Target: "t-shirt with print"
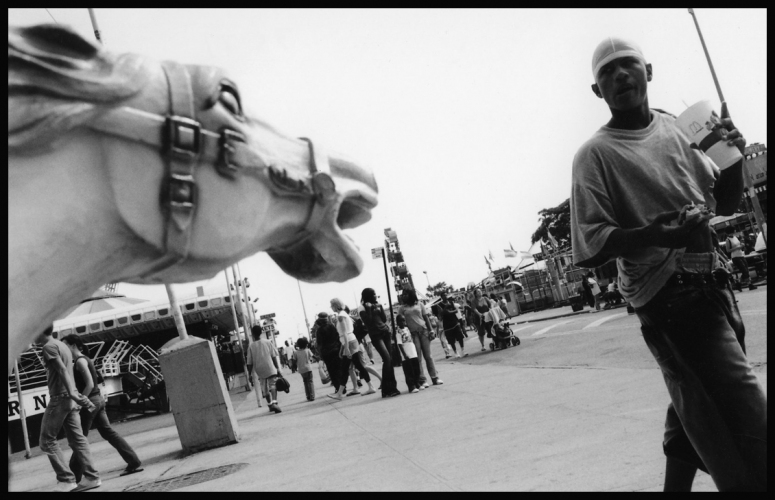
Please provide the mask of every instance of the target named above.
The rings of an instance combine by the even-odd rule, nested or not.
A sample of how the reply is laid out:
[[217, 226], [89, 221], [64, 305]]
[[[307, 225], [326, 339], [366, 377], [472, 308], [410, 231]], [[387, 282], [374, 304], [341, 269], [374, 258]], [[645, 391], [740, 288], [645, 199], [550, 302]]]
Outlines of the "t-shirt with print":
[[52, 361], [59, 357], [66, 368], [72, 382], [74, 377], [72, 354], [68, 346], [59, 340], [52, 337], [50, 337], [46, 344], [42, 348], [42, 353], [46, 368], [47, 382], [48, 390], [50, 396], [67, 393], [67, 386], [59, 371], [56, 370]]
[[295, 359], [297, 364], [297, 371], [300, 373], [306, 373], [312, 370], [310, 362], [310, 353], [309, 349], [299, 349], [294, 351], [293, 355], [293, 359]]
[[251, 343], [248, 349], [247, 360], [247, 365], [254, 365], [254, 370], [258, 377], [264, 379], [277, 374], [277, 370], [274, 365], [272, 359], [280, 354], [270, 340], [262, 338]]
[[[572, 190], [570, 200], [572, 246], [574, 263], [582, 267], [601, 266], [605, 262], [592, 260], [603, 248], [610, 234], [616, 229], [633, 229], [649, 225], [659, 213], [680, 210], [688, 203], [705, 204], [711, 211], [715, 211], [716, 201], [713, 195], [713, 186], [719, 172], [714, 163], [701, 152], [690, 147], [690, 142], [676, 126], [672, 116], [652, 110], [650, 126], [640, 130], [623, 130], [602, 126], [579, 150], [573, 159]], [[616, 258], [620, 293], [634, 307], [642, 307], [663, 287], [676, 268], [676, 260], [685, 250], [650, 246], [628, 252]]]
[[404, 353], [407, 358], [412, 359], [417, 357], [417, 353], [416, 348], [413, 341], [411, 331], [406, 327], [396, 329], [397, 342], [402, 346]]

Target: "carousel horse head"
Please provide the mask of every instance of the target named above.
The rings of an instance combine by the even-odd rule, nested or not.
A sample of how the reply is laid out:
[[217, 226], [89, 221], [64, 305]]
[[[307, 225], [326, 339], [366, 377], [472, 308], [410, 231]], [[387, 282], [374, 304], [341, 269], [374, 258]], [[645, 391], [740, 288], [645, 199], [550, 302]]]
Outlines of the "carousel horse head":
[[[9, 28], [9, 138], [9, 192], [17, 180], [36, 175], [42, 184], [52, 169], [71, 167], [76, 171], [90, 170], [88, 179], [101, 179], [94, 194], [109, 204], [130, 245], [135, 245], [137, 258], [148, 260], [143, 266], [128, 266], [110, 280], [140, 283], [179, 283], [209, 278], [236, 261], [265, 250], [288, 275], [309, 282], [345, 281], [359, 274], [363, 265], [356, 246], [341, 230], [365, 224], [377, 202], [377, 186], [372, 173], [340, 155], [329, 154], [307, 139], [290, 138], [244, 112], [239, 87], [217, 68], [154, 61], [134, 54], [113, 54], [60, 24]], [[80, 210], [72, 210], [72, 218], [85, 216]]]

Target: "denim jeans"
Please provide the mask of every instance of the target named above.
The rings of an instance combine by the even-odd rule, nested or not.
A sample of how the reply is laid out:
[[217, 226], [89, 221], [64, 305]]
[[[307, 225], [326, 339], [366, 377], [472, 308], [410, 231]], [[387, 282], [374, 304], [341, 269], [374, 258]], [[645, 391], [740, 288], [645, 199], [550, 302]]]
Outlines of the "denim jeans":
[[305, 373], [301, 373], [304, 385], [307, 400], [311, 401], [315, 399], [314, 382], [313, 373], [314, 372], [310, 371]]
[[57, 439], [57, 435], [64, 425], [69, 446], [77, 456], [79, 461], [83, 466], [83, 475], [92, 480], [99, 480], [99, 474], [93, 466], [88, 442], [82, 431], [78, 405], [65, 393], [51, 396], [45, 410], [42, 421], [39, 441], [41, 450], [47, 455], [59, 482], [76, 482], [76, 477], [67, 464], [63, 452], [59, 446]]
[[380, 335], [379, 337], [371, 336], [372, 344], [379, 354], [383, 361], [382, 366], [382, 385], [381, 394], [385, 396], [397, 390], [397, 384], [390, 354], [390, 350], [392, 346], [390, 335]]
[[427, 382], [422, 362], [422, 358], [424, 358], [431, 379], [435, 379], [438, 375], [435, 366], [431, 353], [431, 342], [428, 337], [429, 333], [425, 331], [421, 333], [412, 332], [412, 339], [416, 348], [418, 356], [420, 359], [420, 384], [423, 384]]
[[[139, 466], [142, 463], [132, 448], [111, 426], [105, 410], [106, 403], [101, 394], [97, 394], [89, 398], [96, 408], [93, 412], [89, 412], [86, 408], [80, 408], [80, 417], [83, 435], [87, 437], [93, 423], [102, 438], [106, 440], [111, 446], [115, 448], [125, 462], [130, 466], [134, 468]], [[75, 475], [77, 482], [80, 482], [83, 472], [82, 468], [75, 452], [70, 458], [69, 467]]]
[[663, 447], [666, 454], [708, 471], [720, 491], [767, 490], [767, 398], [746, 357], [744, 340], [745, 328], [731, 291], [711, 285], [687, 285], [662, 289], [650, 302], [635, 310], [641, 322], [644, 340], [659, 364], [672, 402], [668, 409]]

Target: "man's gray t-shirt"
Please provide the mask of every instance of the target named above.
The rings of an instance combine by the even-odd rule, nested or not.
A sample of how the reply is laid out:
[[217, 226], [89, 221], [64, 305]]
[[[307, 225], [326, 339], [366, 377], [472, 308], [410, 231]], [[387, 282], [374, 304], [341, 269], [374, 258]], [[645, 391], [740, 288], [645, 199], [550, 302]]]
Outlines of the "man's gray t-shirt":
[[272, 359], [279, 355], [277, 350], [269, 339], [262, 339], [252, 342], [248, 348], [247, 361], [247, 365], [254, 365], [254, 371], [260, 379], [265, 379], [273, 375], [277, 375], [278, 372], [274, 365]]
[[[572, 175], [572, 191], [570, 199], [572, 247], [574, 264], [584, 267], [600, 266], [603, 262], [587, 262], [600, 252], [612, 231], [617, 228], [630, 229], [646, 226], [660, 213], [676, 210], [691, 202], [705, 204], [710, 210], [715, 211], [716, 203], [713, 193], [713, 186], [719, 170], [707, 156], [691, 147], [689, 141], [674, 124], [675, 120], [672, 116], [651, 110], [652, 121], [647, 128], [639, 130], [621, 130], [603, 126], [581, 147], [574, 157]], [[676, 258], [684, 253], [684, 249], [672, 249], [657, 247], [645, 247], [617, 258], [620, 293], [634, 307], [642, 307], [663, 287], [676, 267]]]
[[49, 362], [57, 357], [61, 359], [72, 381], [73, 379], [73, 365], [72, 354], [68, 346], [59, 340], [52, 337], [42, 346], [42, 353], [46, 368], [48, 390], [50, 396], [57, 395], [68, 391], [66, 383], [62, 378], [61, 373], [54, 368], [55, 365]]

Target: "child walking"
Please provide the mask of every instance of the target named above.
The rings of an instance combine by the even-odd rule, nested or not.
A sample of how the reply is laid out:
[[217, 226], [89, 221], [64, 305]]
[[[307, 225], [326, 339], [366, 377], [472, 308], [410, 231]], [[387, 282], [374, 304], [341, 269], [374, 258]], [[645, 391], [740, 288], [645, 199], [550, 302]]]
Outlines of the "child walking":
[[408, 389], [410, 393], [417, 393], [425, 387], [420, 383], [420, 363], [410, 330], [407, 328], [405, 319], [402, 315], [398, 315], [396, 319], [396, 324], [397, 328], [396, 333], [398, 345], [403, 354], [402, 366], [405, 376]]
[[308, 340], [304, 336], [297, 341], [296, 345], [298, 349], [293, 351], [292, 358], [296, 365], [298, 371], [301, 375], [303, 380], [307, 401], [314, 401], [315, 397], [313, 373], [311, 366], [311, 354], [308, 348], [309, 344]]

